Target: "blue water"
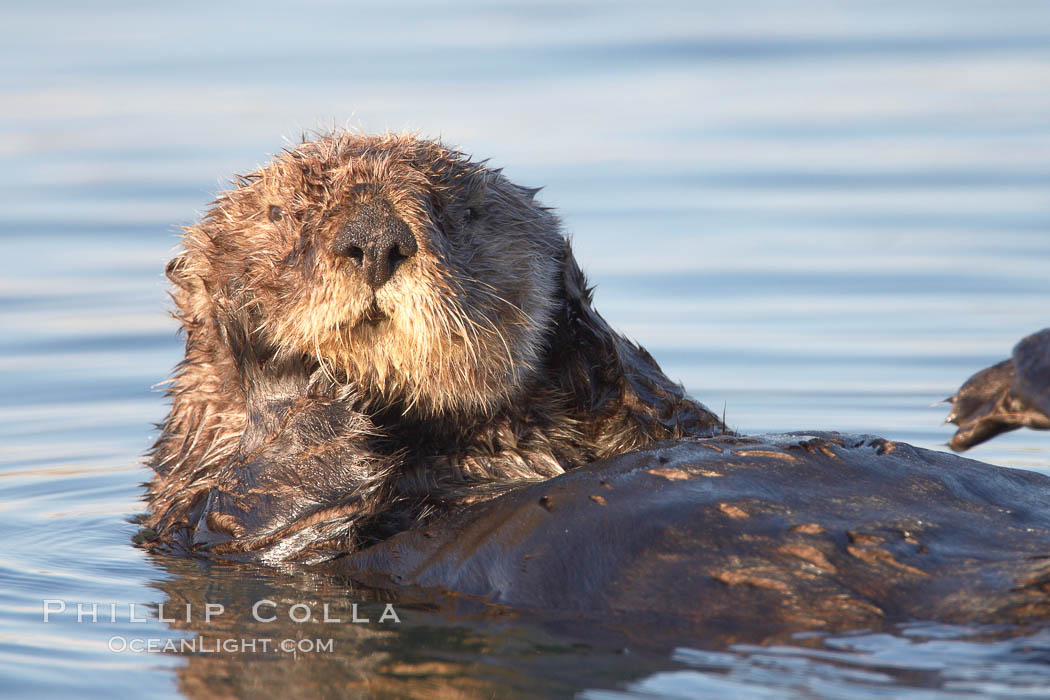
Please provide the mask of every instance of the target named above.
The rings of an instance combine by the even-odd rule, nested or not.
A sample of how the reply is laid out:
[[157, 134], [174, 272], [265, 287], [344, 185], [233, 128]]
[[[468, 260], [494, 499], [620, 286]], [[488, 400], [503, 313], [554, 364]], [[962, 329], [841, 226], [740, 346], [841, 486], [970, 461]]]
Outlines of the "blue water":
[[[166, 406], [155, 388], [181, 356], [162, 272], [179, 236], [233, 173], [248, 171], [308, 129], [350, 126], [368, 131], [414, 129], [490, 160], [523, 185], [546, 185], [541, 198], [561, 214], [607, 319], [649, 349], [667, 371], [739, 431], [760, 432], [807, 428], [874, 433], [940, 450], [950, 435], [940, 400], [974, 371], [1006, 356], [1019, 337], [1050, 324], [1050, 5], [1042, 1], [518, 3], [80, 3], [4, 4], [0, 33], [0, 475], [0, 690], [6, 696], [307, 696], [315, 692], [401, 696], [571, 695], [917, 697], [1050, 694], [1047, 631], [1006, 632], [915, 623], [898, 629], [734, 643], [690, 639], [670, 655], [591, 648], [521, 622], [465, 619], [410, 606], [400, 626], [352, 625], [319, 630], [337, 641], [335, 653], [117, 653], [113, 637], [174, 639], [260, 632], [245, 622], [244, 601], [362, 606], [377, 616], [381, 602], [301, 573], [229, 569], [148, 557], [129, 545], [146, 471], [139, 461]], [[972, 451], [975, 459], [1050, 473], [1050, 433], [1016, 432]], [[225, 601], [231, 612], [213, 622], [161, 623], [156, 606]], [[76, 602], [120, 603], [118, 619], [76, 623]], [[68, 611], [44, 624], [43, 599], [66, 601]], [[320, 634], [284, 619], [270, 630], [296, 636]], [[131, 602], [150, 620], [130, 623]]]

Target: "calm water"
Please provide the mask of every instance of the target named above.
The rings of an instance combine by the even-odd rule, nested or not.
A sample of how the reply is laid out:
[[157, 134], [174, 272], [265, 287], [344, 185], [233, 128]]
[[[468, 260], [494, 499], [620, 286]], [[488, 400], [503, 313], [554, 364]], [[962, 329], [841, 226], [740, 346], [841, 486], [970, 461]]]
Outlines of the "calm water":
[[[477, 696], [520, 694], [780, 697], [784, 694], [867, 697], [1050, 693], [1050, 632], [1014, 633], [916, 623], [895, 629], [771, 640], [686, 640], [673, 654], [596, 648], [524, 623], [469, 619], [409, 605], [399, 626], [377, 624], [383, 601], [301, 573], [235, 569], [148, 558], [129, 544], [146, 470], [137, 462], [166, 406], [155, 389], [182, 354], [168, 310], [162, 271], [179, 235], [232, 173], [248, 171], [305, 129], [348, 124], [368, 130], [413, 128], [489, 159], [522, 184], [547, 186], [542, 198], [561, 212], [607, 319], [646, 345], [670, 374], [742, 432], [811, 428], [875, 433], [940, 450], [949, 435], [939, 401], [975, 370], [1004, 357], [1019, 338], [1050, 323], [1050, 4], [1040, 1], [804, 2], [558, 3], [361, 3], [250, 4], [5, 3], [0, 28], [0, 320], [0, 694], [17, 695], [209, 696], [346, 694]], [[115, 653], [112, 637], [174, 639], [263, 636], [309, 639], [335, 637], [335, 653]], [[1019, 432], [972, 451], [978, 460], [1050, 472], [1050, 433]], [[295, 602], [348, 614], [354, 601], [372, 624], [295, 625], [285, 615]], [[213, 621], [161, 622], [158, 608], [222, 602], [229, 612]], [[118, 602], [116, 620], [76, 623], [75, 604]], [[245, 607], [264, 597], [277, 602], [282, 618], [268, 627], [252, 624]], [[68, 611], [43, 624], [42, 600], [66, 600]], [[130, 602], [150, 619], [129, 622]]]

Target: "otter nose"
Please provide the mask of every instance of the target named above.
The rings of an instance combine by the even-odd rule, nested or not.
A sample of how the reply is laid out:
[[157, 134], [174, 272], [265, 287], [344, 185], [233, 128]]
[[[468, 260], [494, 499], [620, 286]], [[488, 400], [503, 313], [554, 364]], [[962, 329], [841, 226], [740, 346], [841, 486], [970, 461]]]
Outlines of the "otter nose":
[[350, 259], [352, 263], [361, 268], [366, 280], [373, 289], [377, 289], [387, 282], [400, 264], [414, 255], [418, 248], [415, 238], [406, 223], [396, 215], [387, 202], [370, 202], [359, 208], [354, 217], [338, 235], [335, 244], [335, 252]]

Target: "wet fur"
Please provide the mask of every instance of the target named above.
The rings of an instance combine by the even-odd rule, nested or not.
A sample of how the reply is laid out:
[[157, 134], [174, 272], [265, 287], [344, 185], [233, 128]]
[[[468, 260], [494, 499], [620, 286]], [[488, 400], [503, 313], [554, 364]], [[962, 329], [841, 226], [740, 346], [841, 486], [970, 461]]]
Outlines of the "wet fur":
[[[290, 149], [219, 197], [198, 225], [185, 230], [183, 252], [168, 265], [178, 317], [186, 337], [186, 355], [170, 383], [172, 407], [149, 458], [156, 474], [148, 489], [147, 544], [152, 549], [267, 562], [318, 561], [368, 545], [458, 506], [662, 439], [720, 433], [720, 420], [666, 377], [646, 351], [612, 331], [592, 307], [590, 290], [553, 213], [534, 201], [535, 190], [525, 189], [451, 148], [410, 135], [364, 136], [337, 132]], [[359, 206], [381, 202], [411, 229], [419, 248], [375, 294], [332, 243]]]

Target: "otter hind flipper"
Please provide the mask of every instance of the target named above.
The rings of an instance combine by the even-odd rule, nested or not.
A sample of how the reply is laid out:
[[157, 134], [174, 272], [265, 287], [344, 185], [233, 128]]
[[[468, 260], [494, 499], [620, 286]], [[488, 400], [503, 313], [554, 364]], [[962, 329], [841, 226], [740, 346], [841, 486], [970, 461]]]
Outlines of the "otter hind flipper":
[[949, 400], [952, 406], [946, 420], [958, 426], [958, 430], [949, 442], [949, 446], [956, 451], [963, 451], [1019, 426], [1011, 426], [1009, 420], [1004, 420], [1003, 411], [1004, 400], [1010, 392], [1014, 376], [1014, 368], [1011, 360], [1004, 360], [972, 375]]
[[962, 385], [956, 394], [949, 399], [953, 406], [946, 420], [959, 428], [948, 444], [954, 451], [963, 451], [982, 443], [1000, 434], [1024, 427], [1043, 430], [1050, 429], [1050, 328], [1023, 338], [1014, 349], [1012, 357], [976, 373]]

